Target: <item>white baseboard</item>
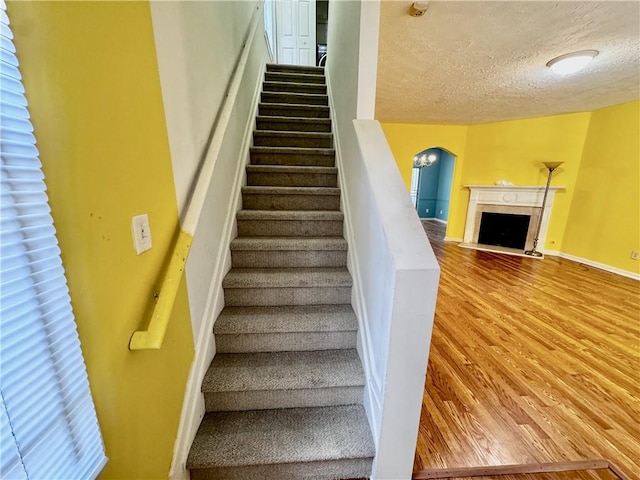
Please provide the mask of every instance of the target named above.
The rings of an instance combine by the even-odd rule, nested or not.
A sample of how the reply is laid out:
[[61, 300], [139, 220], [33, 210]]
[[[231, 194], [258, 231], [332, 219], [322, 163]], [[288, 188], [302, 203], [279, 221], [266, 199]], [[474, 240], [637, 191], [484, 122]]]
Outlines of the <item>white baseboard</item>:
[[231, 254], [229, 244], [236, 234], [236, 216], [241, 204], [241, 188], [245, 181], [244, 173], [249, 160], [255, 118], [257, 114], [265, 65], [262, 64], [253, 95], [251, 111], [243, 133], [243, 140], [233, 181], [233, 187], [229, 206], [227, 210], [221, 236], [224, 240], [218, 252], [209, 288], [209, 294], [204, 312], [205, 317], [202, 322], [196, 341], [195, 357], [188, 377], [177, 437], [174, 447], [173, 458], [169, 476], [169, 480], [189, 480], [189, 474], [185, 466], [189, 450], [201, 421], [205, 413], [204, 397], [201, 391], [202, 380], [215, 354], [215, 343], [213, 328], [215, 321], [224, 306], [224, 295], [221, 283], [231, 264]]
[[[364, 406], [377, 450], [380, 433], [380, 425], [375, 419], [380, 419], [382, 415], [382, 381], [375, 372], [374, 365], [373, 349], [362, 282], [361, 278], [359, 261], [354, 254], [354, 248], [349, 248], [347, 254], [348, 269], [351, 274], [353, 282], [352, 291], [352, 305], [358, 321], [358, 352], [364, 369], [366, 381], [364, 399]], [[326, 70], [326, 80], [332, 126], [336, 164], [338, 168], [338, 182], [341, 192], [341, 205], [344, 218], [344, 232], [348, 245], [354, 246], [353, 226], [348, 191], [345, 187], [342, 176], [343, 168], [341, 153], [339, 133], [336, 129], [337, 123], [335, 116], [336, 111], [333, 99], [329, 73]]]
[[460, 243], [464, 240], [462, 238], [458, 237], [450, 237], [446, 236], [444, 239], [445, 242], [451, 242]]
[[434, 218], [421, 218], [421, 220], [433, 221], [441, 223], [446, 225], [448, 221], [437, 218], [433, 217]]
[[556, 256], [579, 263], [583, 264], [602, 270], [619, 275], [636, 280], [640, 280], [640, 273], [633, 272], [625, 270], [585, 258], [579, 257], [555, 250], [545, 250], [543, 254], [551, 256]]

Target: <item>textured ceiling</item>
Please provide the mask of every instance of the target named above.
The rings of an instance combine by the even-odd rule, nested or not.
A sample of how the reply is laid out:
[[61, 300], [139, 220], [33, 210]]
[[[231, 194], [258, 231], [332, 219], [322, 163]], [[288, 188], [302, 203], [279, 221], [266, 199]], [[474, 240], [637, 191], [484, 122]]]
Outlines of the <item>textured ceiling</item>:
[[[431, 1], [425, 16], [416, 18], [407, 15], [411, 1], [382, 0], [381, 10], [376, 107], [376, 119], [384, 122], [469, 124], [590, 110], [640, 98], [640, 2], [538, 1]], [[548, 60], [562, 54], [583, 49], [597, 49], [600, 53], [584, 70], [569, 76], [558, 76], [545, 66]]]

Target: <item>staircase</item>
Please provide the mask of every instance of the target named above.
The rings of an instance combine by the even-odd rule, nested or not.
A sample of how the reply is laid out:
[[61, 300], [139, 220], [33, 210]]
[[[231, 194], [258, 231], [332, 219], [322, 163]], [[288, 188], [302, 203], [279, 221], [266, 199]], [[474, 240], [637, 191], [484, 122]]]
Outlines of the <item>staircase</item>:
[[249, 165], [247, 169], [247, 186], [242, 189], [243, 209], [237, 213], [238, 237], [231, 242], [232, 268], [223, 281], [225, 306], [214, 326], [217, 353], [202, 383], [206, 412], [191, 448], [187, 463], [192, 480], [211, 479], [255, 480], [272, 479], [345, 479], [369, 477], [375, 450], [362, 404], [364, 376], [356, 348], [357, 320], [350, 305], [352, 280], [346, 267], [347, 244], [343, 237], [343, 225], [324, 74], [323, 68], [275, 65], [267, 65]]

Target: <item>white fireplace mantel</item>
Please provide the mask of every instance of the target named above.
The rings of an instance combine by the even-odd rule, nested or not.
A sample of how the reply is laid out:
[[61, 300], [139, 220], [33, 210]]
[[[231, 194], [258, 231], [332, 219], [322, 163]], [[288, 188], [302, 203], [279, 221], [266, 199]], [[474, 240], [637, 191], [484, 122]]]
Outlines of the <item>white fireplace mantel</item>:
[[[464, 244], [472, 244], [477, 243], [479, 224], [479, 218], [478, 211], [483, 209], [483, 205], [493, 205], [502, 206], [507, 210], [512, 207], [518, 207], [541, 208], [545, 189], [543, 186], [465, 185], [465, 187], [470, 189], [470, 194], [463, 240]], [[546, 236], [556, 191], [565, 190], [565, 186], [554, 186], [549, 188], [547, 199], [542, 216], [542, 221], [539, 238], [539, 248], [544, 249]]]

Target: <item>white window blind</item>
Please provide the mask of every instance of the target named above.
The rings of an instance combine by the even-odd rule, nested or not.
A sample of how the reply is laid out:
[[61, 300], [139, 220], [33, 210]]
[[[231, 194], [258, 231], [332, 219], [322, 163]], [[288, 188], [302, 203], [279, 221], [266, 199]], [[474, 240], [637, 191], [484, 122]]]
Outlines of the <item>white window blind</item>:
[[103, 443], [90, 390], [46, 192], [46, 188], [28, 111], [4, 0], [0, 0], [0, 216], [0, 479], [95, 479], [106, 463]]

